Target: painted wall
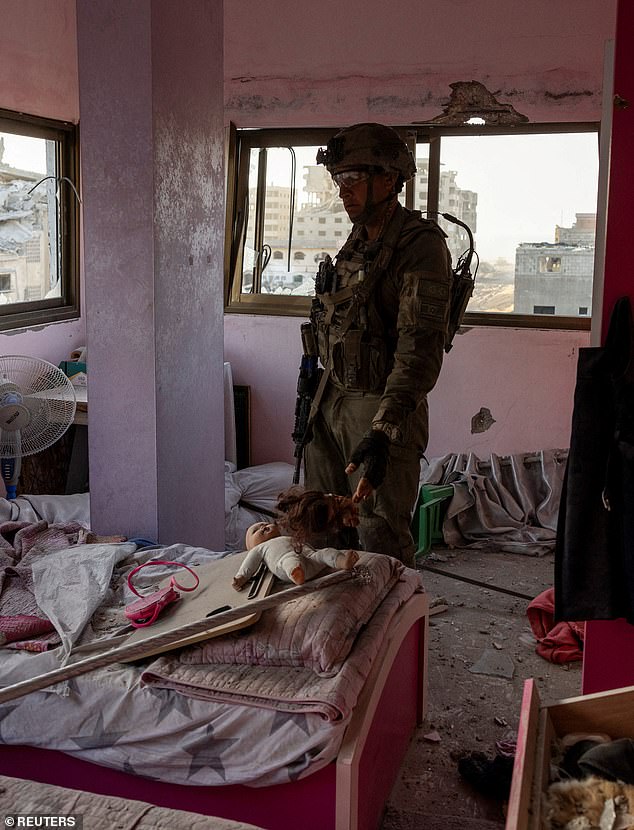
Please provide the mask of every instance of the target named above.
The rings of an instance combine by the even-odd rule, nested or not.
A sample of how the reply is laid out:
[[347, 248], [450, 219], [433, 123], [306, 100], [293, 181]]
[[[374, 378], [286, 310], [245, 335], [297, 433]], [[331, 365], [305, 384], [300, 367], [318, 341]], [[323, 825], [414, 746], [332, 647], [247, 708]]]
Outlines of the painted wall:
[[[90, 440], [92, 524], [97, 531], [147, 536], [166, 543], [178, 541], [219, 549], [223, 548], [224, 509], [223, 494], [223, 397], [216, 392], [223, 387], [222, 241], [224, 234], [223, 28], [222, 0], [189, 0], [176, 4], [169, 0], [105, 0], [0, 0], [0, 107], [73, 122], [81, 120], [84, 180], [82, 294], [89, 298], [80, 320], [0, 336], [1, 352], [33, 354], [57, 363], [89, 338]], [[83, 105], [80, 119], [79, 77], [83, 78]], [[82, 72], [78, 74], [78, 50], [82, 53]], [[197, 406], [187, 405], [193, 391]]]
[[246, 0], [225, 4], [225, 47], [226, 115], [239, 126], [344, 125], [367, 119], [394, 124], [424, 121], [439, 115], [450, 93], [450, 82], [476, 80], [533, 120], [599, 120], [604, 40], [614, 37], [616, 0], [579, 0], [573, 3], [560, 0], [539, 0], [510, 4], [505, 0], [404, 0], [386, 5], [382, 0], [323, 0], [319, 3], [288, 0]]
[[[456, 338], [452, 351], [446, 356], [438, 383], [430, 396], [430, 439], [427, 456], [431, 458], [454, 452], [472, 452], [484, 458], [492, 452], [504, 454], [568, 446], [578, 348], [589, 344], [589, 333], [517, 329], [482, 328], [472, 329]], [[225, 314], [225, 358], [231, 362], [235, 383], [251, 386], [252, 436], [252, 463], [292, 459], [293, 445], [290, 437], [293, 427], [297, 377], [301, 352], [299, 333], [300, 319]], [[483, 408], [488, 409], [495, 422], [484, 432], [472, 432], [472, 420]]]
[[0, 53], [0, 108], [77, 123], [79, 118], [75, 0], [0, 0], [0, 15], [2, 38]]
[[[609, 318], [615, 301], [622, 296], [628, 296], [634, 304], [634, 294], [630, 270], [622, 265], [629, 256], [634, 209], [631, 197], [631, 178], [634, 173], [634, 158], [631, 150], [634, 139], [634, 36], [634, 7], [629, 0], [619, 0], [618, 25], [614, 61], [614, 105], [606, 116], [611, 124], [606, 246], [605, 259], [605, 287], [601, 342], [605, 341], [609, 325]], [[634, 653], [634, 626], [622, 619], [587, 621], [584, 643], [583, 695], [632, 685], [634, 681], [634, 661], [623, 657]]]
[[[510, 7], [504, 0], [460, 0], [453, 2], [405, 0], [388, 8], [378, 0], [352, 0], [345, 4], [331, 0], [316, 4], [251, 0], [225, 6], [225, 115], [239, 127], [344, 125], [368, 119], [393, 124], [424, 122], [442, 114], [449, 101], [451, 82], [479, 80], [503, 103], [510, 103], [533, 122], [601, 120], [604, 43], [614, 37], [617, 0], [582, 0], [575, 4], [537, 0]], [[478, 328], [458, 338], [430, 399], [431, 425], [429, 457], [451, 452], [509, 453], [568, 446], [577, 349], [589, 343], [589, 333]], [[225, 314], [225, 358], [233, 364], [235, 382], [252, 386], [252, 463], [292, 457], [291, 430], [300, 355], [299, 320]], [[496, 421], [483, 433], [471, 433], [471, 420], [484, 406]]]
[[[40, 0], [0, 0], [0, 25], [2, 36], [2, 47], [0, 51], [0, 108], [77, 123], [79, 114], [75, 0], [56, 0], [44, 3]], [[82, 318], [78, 320], [4, 333], [0, 333], [0, 354], [24, 354], [45, 359], [55, 364], [69, 357], [71, 351], [85, 343], [85, 324]]]

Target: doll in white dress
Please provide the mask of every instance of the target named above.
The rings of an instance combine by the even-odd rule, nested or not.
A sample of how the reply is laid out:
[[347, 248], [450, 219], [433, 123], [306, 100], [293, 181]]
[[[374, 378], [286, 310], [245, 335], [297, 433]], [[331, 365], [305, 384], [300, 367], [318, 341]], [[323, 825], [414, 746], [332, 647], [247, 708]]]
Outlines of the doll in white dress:
[[350, 570], [360, 558], [355, 550], [344, 551], [331, 548], [322, 548], [316, 549], [306, 543], [299, 545], [289, 536], [283, 536], [276, 522], [258, 522], [248, 528], [246, 535], [246, 547], [249, 552], [243, 561], [232, 582], [234, 589], [239, 590], [253, 577], [263, 560], [271, 572], [281, 580], [299, 585], [315, 577], [327, 566], [336, 570]]

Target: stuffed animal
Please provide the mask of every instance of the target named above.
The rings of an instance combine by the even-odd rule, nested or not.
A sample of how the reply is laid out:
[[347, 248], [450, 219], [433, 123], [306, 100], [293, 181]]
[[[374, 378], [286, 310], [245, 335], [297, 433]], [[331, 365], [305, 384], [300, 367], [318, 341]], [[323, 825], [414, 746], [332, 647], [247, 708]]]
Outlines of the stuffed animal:
[[306, 544], [302, 545], [300, 554], [297, 552], [290, 537], [281, 535], [279, 527], [274, 523], [259, 522], [248, 528], [246, 535], [246, 547], [249, 552], [233, 579], [232, 586], [239, 591], [254, 575], [263, 561], [270, 571], [281, 580], [300, 585], [318, 575], [326, 566], [338, 570], [351, 569], [359, 559], [358, 553], [353, 550], [342, 551], [331, 548], [315, 549]]
[[611, 782], [592, 775], [582, 780], [572, 780], [562, 781], [551, 784], [543, 797], [542, 824], [544, 830], [601, 830], [608, 828], [627, 830], [634, 828], [634, 786], [618, 782]]

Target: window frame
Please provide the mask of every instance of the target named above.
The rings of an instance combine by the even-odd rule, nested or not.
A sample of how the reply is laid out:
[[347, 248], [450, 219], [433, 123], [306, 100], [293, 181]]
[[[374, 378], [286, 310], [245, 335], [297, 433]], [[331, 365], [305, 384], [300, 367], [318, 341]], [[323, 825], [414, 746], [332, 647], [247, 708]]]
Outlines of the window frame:
[[[249, 186], [249, 162], [251, 149], [291, 146], [323, 146], [341, 128], [276, 128], [238, 129], [232, 124], [229, 130], [227, 163], [227, 206], [225, 248], [225, 313], [240, 313], [308, 317], [312, 298], [306, 297], [241, 292], [242, 274], [237, 272], [237, 263], [242, 261], [246, 230], [246, 226], [240, 243], [241, 228], [248, 218], [244, 206], [240, 212], [238, 206], [248, 204]], [[524, 123], [512, 126], [481, 125], [439, 126], [426, 123], [394, 126], [415, 155], [417, 144], [429, 143], [428, 215], [433, 216], [438, 210], [440, 191], [440, 156], [442, 136], [472, 136], [594, 132], [597, 136], [597, 154], [599, 149], [600, 122], [559, 122], [555, 123]], [[573, 330], [591, 330], [591, 316], [582, 317], [477, 311], [465, 313], [462, 326], [492, 326], [496, 327]], [[405, 202], [408, 207], [413, 207], [416, 182], [415, 177], [405, 184]], [[263, 216], [264, 211], [260, 205], [260, 193], [266, 189], [266, 181], [258, 181], [258, 209]]]
[[[59, 253], [60, 289], [59, 297], [0, 305], [0, 331], [7, 331], [73, 319], [80, 317], [79, 264], [79, 234], [80, 208], [76, 195], [66, 182], [59, 189], [59, 236], [61, 249]], [[16, 112], [0, 109], [0, 131], [56, 141], [56, 169], [58, 177], [67, 177], [79, 192], [78, 126], [70, 122], [53, 120]]]

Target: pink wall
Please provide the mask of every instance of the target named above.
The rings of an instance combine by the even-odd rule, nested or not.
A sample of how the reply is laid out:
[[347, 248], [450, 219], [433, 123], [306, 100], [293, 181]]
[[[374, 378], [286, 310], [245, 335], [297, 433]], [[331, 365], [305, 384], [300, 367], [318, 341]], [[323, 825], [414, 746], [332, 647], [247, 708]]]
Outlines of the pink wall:
[[2, 46], [0, 50], [0, 108], [24, 112], [29, 114], [69, 121], [76, 123], [79, 118], [75, 0], [55, 0], [51, 3], [44, 3], [40, 0], [1, 0], [0, 11]]
[[316, 3], [293, 0], [248, 0], [225, 4], [225, 87], [227, 116], [239, 126], [343, 125], [366, 119], [396, 124], [430, 119], [440, 113], [450, 93], [449, 83], [475, 79], [534, 120], [599, 120], [604, 40], [614, 37], [616, 0], [578, 0], [574, 3], [539, 0], [510, 4], [505, 0], [462, 2], [404, 0], [387, 4], [381, 0], [322, 0]]
[[[631, 197], [631, 177], [634, 173], [634, 158], [632, 154], [632, 144], [634, 140], [634, 49], [634, 7], [629, 0], [619, 0], [618, 32], [615, 47], [614, 82], [614, 97], [629, 102], [629, 106], [613, 106], [611, 114], [610, 170], [609, 178], [605, 267], [605, 284], [602, 333], [602, 343], [606, 336], [611, 312], [615, 301], [620, 297], [627, 295], [634, 304], [631, 270], [622, 264], [628, 261], [631, 242], [631, 229], [634, 218], [634, 210]], [[583, 681], [583, 693], [587, 694], [634, 684], [634, 626], [622, 619], [612, 620], [596, 620], [587, 622], [584, 646]]]
[[[445, 359], [439, 382], [430, 397], [430, 440], [427, 456], [431, 458], [453, 452], [473, 452], [482, 458], [493, 452], [504, 454], [568, 446], [578, 347], [589, 344], [589, 334], [584, 332], [555, 332], [542, 330], [498, 329], [481, 327], [458, 336], [450, 353]], [[293, 427], [296, 384], [300, 358], [299, 318], [271, 318], [235, 314], [225, 316], [225, 359], [231, 362], [235, 384], [251, 385], [252, 427], [252, 463], [292, 459], [293, 445], [290, 437]], [[485, 432], [471, 434], [471, 420], [483, 407], [489, 409], [494, 422]]]
[[[325, 0], [319, 4], [291, 1], [253, 0], [225, 5], [225, 116], [239, 127], [342, 125], [368, 119], [394, 124], [429, 120], [440, 114], [448, 101], [452, 81], [476, 80], [535, 122], [601, 120], [604, 46], [615, 35], [616, 0], [581, 0], [574, 4], [535, 0], [509, 8], [507, 0], [487, 0], [477, 3], [407, 0], [387, 6], [379, 0]], [[507, 453], [568, 446], [577, 349], [589, 343], [589, 333], [479, 328], [457, 339], [430, 400], [431, 418], [430, 457], [450, 452]], [[259, 463], [292, 456], [292, 429], [297, 371], [300, 359], [299, 320], [225, 314], [225, 358], [233, 364], [235, 382], [252, 386], [252, 462]], [[471, 418], [483, 407], [488, 408], [496, 422], [484, 433], [471, 434]]]

